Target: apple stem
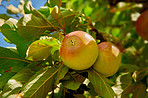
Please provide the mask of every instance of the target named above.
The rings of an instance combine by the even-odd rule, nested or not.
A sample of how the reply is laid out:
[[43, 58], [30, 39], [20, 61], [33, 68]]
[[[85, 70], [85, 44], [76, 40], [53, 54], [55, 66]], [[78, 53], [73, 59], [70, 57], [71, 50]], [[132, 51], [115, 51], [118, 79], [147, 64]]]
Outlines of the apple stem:
[[74, 45], [75, 45], [75, 44], [74, 40], [71, 40], [71, 44]]

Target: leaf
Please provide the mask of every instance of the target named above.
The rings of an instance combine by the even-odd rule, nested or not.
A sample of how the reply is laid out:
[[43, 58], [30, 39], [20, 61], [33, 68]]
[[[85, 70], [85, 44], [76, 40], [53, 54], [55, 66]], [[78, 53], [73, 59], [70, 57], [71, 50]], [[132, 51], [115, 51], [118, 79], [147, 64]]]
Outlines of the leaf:
[[11, 72], [18, 72], [26, 67], [22, 66], [23, 65], [15, 65], [17, 66], [13, 66], [11, 70]]
[[65, 77], [67, 77], [63, 79], [65, 80], [62, 81], [63, 86], [67, 88], [67, 89], [76, 90], [77, 90], [82, 83], [82, 81], [86, 80], [82, 77], [79, 77], [78, 74], [74, 75], [76, 74], [73, 75], [68, 73], [68, 75], [67, 73]]
[[26, 41], [18, 35], [16, 30], [17, 26], [16, 25], [18, 21], [15, 19], [10, 18], [9, 20], [8, 20], [2, 25], [1, 30], [2, 34], [11, 42], [17, 45], [18, 46], [16, 46], [19, 53], [22, 57], [25, 57], [27, 49], [28, 45], [29, 47], [30, 41]]
[[[129, 85], [132, 81], [132, 79], [131, 74], [125, 74], [127, 73], [123, 74], [117, 78], [117, 82], [119, 83], [116, 84], [121, 85], [121, 88], [124, 89], [128, 87], [126, 86], [130, 86]], [[119, 81], [119, 80], [120, 80], [121, 81]]]
[[38, 71], [28, 82], [24, 85], [20, 94], [23, 95], [24, 98], [37, 98], [35, 97], [41, 98], [45, 98], [47, 94], [47, 93], [51, 91], [53, 87], [54, 81], [56, 77], [57, 72], [61, 69], [61, 67], [57, 68], [55, 67], [54, 67], [47, 69]]
[[22, 58], [25, 58], [26, 57], [26, 53], [29, 45], [30, 45], [30, 42], [24, 41], [26, 42], [21, 42], [24, 44], [18, 44], [16, 47], [19, 54]]
[[51, 37], [53, 37], [57, 39], [58, 39], [61, 43], [64, 38], [64, 35], [61, 34], [61, 32], [54, 31], [54, 32], [48, 35]]
[[107, 84], [105, 80], [106, 80], [105, 77], [102, 76], [94, 70], [92, 69], [87, 70], [88, 72], [88, 78], [92, 84], [96, 93], [97, 93], [104, 98], [114, 98], [115, 94], [112, 88]]
[[144, 98], [145, 97], [147, 92], [146, 91], [147, 87], [145, 86], [147, 85], [141, 82], [140, 82], [136, 85], [132, 98]]
[[49, 38], [38, 40], [34, 42], [30, 45], [28, 49], [27, 56], [26, 58], [29, 60], [39, 61], [45, 59], [50, 55], [53, 55], [56, 50], [59, 50], [60, 46], [59, 41], [57, 39], [50, 37]]
[[97, 21], [95, 25], [95, 28], [100, 31], [105, 31], [104, 28], [105, 30], [104, 26], [105, 27], [103, 22], [99, 21]]
[[54, 7], [56, 4], [59, 8], [61, 5], [61, 0], [48, 0], [49, 3], [51, 7]]
[[64, 81], [62, 82], [65, 88], [66, 87], [67, 89], [76, 90], [77, 90], [81, 84], [81, 83], [77, 81], [72, 78], [70, 80], [66, 81]]
[[69, 26], [72, 22], [74, 19], [76, 15], [77, 14], [73, 11], [67, 10], [65, 10], [61, 12], [62, 14], [62, 16], [64, 20], [66, 26]]
[[148, 91], [145, 97], [146, 98], [148, 98]]
[[24, 62], [29, 62], [19, 57], [17, 54], [6, 48], [0, 47], [0, 63], [1, 61], [0, 66], [0, 72], [3, 70], [8, 70], [10, 67], [18, 65], [24, 65]]
[[133, 84], [131, 83], [126, 87], [128, 88], [125, 88], [121, 95], [121, 98], [129, 98], [129, 94], [133, 93], [133, 92], [135, 88]]
[[55, 85], [58, 84], [61, 79], [64, 78], [64, 77], [68, 71], [69, 68], [64, 65], [59, 65], [63, 67], [58, 71], [56, 78], [54, 85], [55, 83]]
[[119, 68], [119, 72], [134, 72], [136, 70], [140, 69], [138, 66], [130, 64], [125, 64], [121, 63]]
[[46, 6], [42, 7], [40, 7], [40, 9], [38, 11], [47, 17], [50, 15], [50, 11], [48, 7]]
[[86, 16], [88, 16], [92, 13], [93, 9], [94, 8], [92, 8], [88, 5], [84, 8], [84, 12]]
[[[49, 98], [53, 97], [54, 98], [65, 98], [63, 91], [64, 88], [62, 84], [58, 85], [58, 86], [54, 91], [54, 92], [51, 93], [51, 96], [49, 96]], [[52, 93], [53, 93], [55, 94], [52, 95]]]
[[[68, 10], [65, 9], [61, 10], [60, 16], [51, 15], [53, 16], [49, 15], [48, 19], [47, 17], [48, 21], [49, 21], [55, 26], [59, 26], [63, 28], [66, 26], [69, 26], [72, 22], [74, 19], [76, 15], [77, 14], [73, 11]], [[57, 18], [52, 18], [55, 17]]]
[[90, 90], [87, 91], [93, 96], [97, 96], [98, 95], [95, 91], [93, 86], [91, 82], [89, 82], [88, 86]]
[[[124, 92], [124, 95], [126, 95], [127, 94], [127, 92], [130, 92], [132, 90], [132, 85], [131, 84], [132, 84], [132, 78], [130, 73], [123, 73], [116, 78], [116, 84], [112, 87], [117, 95], [119, 95]], [[129, 88], [131, 86], [131, 88], [130, 89], [126, 89]], [[125, 90], [126, 90], [126, 91]], [[125, 91], [125, 92], [124, 91]]]
[[8, 97], [12, 98], [9, 96], [16, 94], [18, 94], [22, 86], [30, 79], [33, 74], [33, 73], [30, 69], [26, 68], [26, 69], [21, 70], [10, 79], [9, 80], [5, 86], [2, 93], [2, 97], [7, 98], [5, 97], [9, 98]]
[[57, 6], [55, 6], [52, 11], [51, 14], [52, 18], [55, 19], [59, 19], [60, 17], [59, 10]]
[[0, 18], [5, 20], [9, 20], [7, 19], [11, 18], [13, 17], [6, 15], [8, 14], [0, 14]]
[[17, 34], [16, 29], [16, 23], [19, 22], [15, 19], [11, 18], [5, 22], [6, 23], [2, 25], [1, 30], [2, 34], [10, 41], [15, 44], [19, 44], [21, 40], [22, 42], [23, 39]]
[[1, 73], [0, 80], [0, 89], [2, 89], [2, 88], [8, 81], [14, 74], [15, 76], [15, 73], [13, 72], [6, 72], [2, 74]]
[[45, 15], [43, 15], [38, 11], [34, 9], [30, 12], [33, 14], [27, 14], [23, 16], [25, 17], [23, 17], [19, 20], [17, 26], [18, 24], [18, 34], [23, 38], [26, 40], [30, 40], [28, 41], [35, 40], [37, 37], [38, 39], [41, 35], [41, 34], [45, 32], [45, 30], [50, 29], [48, 28], [52, 27], [52, 24], [43, 16]]
[[148, 68], [143, 68], [145, 69], [141, 69], [134, 72], [132, 76], [135, 81], [135, 82], [139, 82], [140, 81], [144, 78], [146, 78], [144, 77], [148, 75], [147, 70], [148, 72]]
[[148, 52], [147, 49], [148, 51], [148, 44], [145, 44], [145, 46], [143, 50], [142, 54], [145, 60], [148, 60], [148, 54], [147, 56]]

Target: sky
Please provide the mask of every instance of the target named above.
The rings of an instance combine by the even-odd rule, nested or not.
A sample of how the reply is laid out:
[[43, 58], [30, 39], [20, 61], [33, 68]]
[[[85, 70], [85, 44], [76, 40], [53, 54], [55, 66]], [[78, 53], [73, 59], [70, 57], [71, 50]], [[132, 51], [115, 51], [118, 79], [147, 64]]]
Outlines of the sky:
[[[43, 5], [45, 4], [47, 0], [31, 0], [32, 4], [32, 5], [35, 9], [39, 9], [41, 6], [45, 6]], [[10, 44], [5, 41], [4, 38], [5, 38], [0, 31], [0, 47], [15, 47], [15, 45], [14, 44]], [[9, 0], [9, 4], [11, 4], [15, 6], [15, 7], [19, 7], [18, 6], [20, 2], [20, 0]], [[0, 6], [0, 14], [7, 14], [7, 10], [3, 7]], [[5, 1], [1, 2], [3, 5], [8, 6], [8, 3]]]

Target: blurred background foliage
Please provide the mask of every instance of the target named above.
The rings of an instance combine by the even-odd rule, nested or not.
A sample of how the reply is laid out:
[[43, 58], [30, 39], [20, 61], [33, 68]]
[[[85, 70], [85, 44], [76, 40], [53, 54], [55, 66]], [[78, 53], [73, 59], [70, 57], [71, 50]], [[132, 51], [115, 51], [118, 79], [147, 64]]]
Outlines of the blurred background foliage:
[[[53, 36], [61, 41], [64, 36], [60, 34], [67, 34], [73, 31], [77, 30], [81, 30], [85, 31], [89, 33], [96, 39], [98, 43], [104, 41], [108, 41], [112, 42], [117, 45], [122, 53], [122, 61], [119, 69], [117, 73], [109, 78], [109, 79], [116, 84], [111, 85], [118, 97], [127, 98], [148, 98], [148, 59], [148, 41], [141, 38], [136, 32], [135, 23], [140, 14], [146, 10], [148, 10], [148, 0], [61, 0], [61, 2], [58, 0], [47, 0], [44, 6], [38, 9], [41, 14], [45, 16], [48, 21], [52, 23], [53, 27], [43, 30], [44, 34], [38, 34]], [[20, 4], [16, 7], [11, 4], [4, 6], [2, 2], [7, 1], [9, 4], [9, 0], [0, 0], [0, 5], [7, 9], [7, 14], [0, 14], [0, 29], [7, 20], [11, 18], [19, 20], [20, 25], [21, 23], [20, 19], [25, 15], [32, 13], [34, 14], [34, 17], [38, 19], [43, 16], [38, 16], [38, 12], [32, 12], [31, 9], [32, 3], [28, 0], [20, 0]], [[23, 36], [28, 40], [27, 42], [21, 41], [25, 43], [24, 47], [27, 47], [23, 51], [22, 57], [25, 57], [26, 50], [29, 44], [39, 38], [39, 36], [34, 36], [29, 39], [26, 34], [22, 35], [20, 34], [21, 38]], [[50, 23], [46, 24], [46, 20], [42, 20], [41, 19], [42, 23], [30, 24], [32, 25], [43, 26], [50, 25]], [[14, 42], [5, 35], [6, 36], [5, 41], [12, 44], [16, 44], [18, 49], [19, 44]], [[13, 76], [15, 73], [14, 71], [11, 75], [10, 72], [7, 76], [7, 80]], [[18, 32], [24, 32], [24, 29], [18, 27]], [[88, 93], [84, 96], [90, 96], [90, 94], [95, 95], [93, 91], [88, 94]], [[62, 19], [59, 17], [63, 17], [65, 23], [64, 24]], [[29, 33], [31, 34], [32, 31], [29, 31], [31, 29], [28, 29]], [[1, 74], [4, 72], [0, 70]], [[37, 28], [35, 32], [38, 32]], [[57, 33], [61, 31], [63, 33]], [[23, 64], [21, 67], [24, 68]], [[9, 67], [5, 69], [7, 69], [11, 66], [7, 66]], [[61, 12], [56, 12], [59, 11]], [[24, 26], [23, 22], [22, 23]]]

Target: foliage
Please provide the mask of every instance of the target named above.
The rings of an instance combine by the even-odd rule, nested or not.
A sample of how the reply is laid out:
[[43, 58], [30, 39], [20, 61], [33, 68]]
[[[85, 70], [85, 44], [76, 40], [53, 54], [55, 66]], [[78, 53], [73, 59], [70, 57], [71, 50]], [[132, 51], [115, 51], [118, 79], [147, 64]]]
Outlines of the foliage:
[[[138, 1], [140, 0], [123, 0], [123, 2], [117, 2], [113, 0], [47, 0], [46, 4], [38, 10], [34, 9], [31, 5], [30, 1], [26, 0], [22, 0], [20, 4], [17, 8], [10, 4], [7, 8], [7, 14], [0, 14], [0, 30], [2, 34], [6, 37], [5, 39], [8, 43], [15, 44], [17, 48], [0, 47], [0, 97], [5, 98], [13, 98], [17, 97], [32, 98], [59, 97], [63, 98], [76, 97], [92, 97], [96, 96], [106, 98], [112, 98], [120, 96], [124, 98], [143, 98], [148, 96], [147, 88], [148, 82], [148, 41], [144, 40], [139, 36], [137, 35], [135, 27], [135, 22], [137, 18], [135, 20], [134, 18], [139, 16], [132, 17], [135, 15], [139, 15], [141, 11], [144, 11], [148, 3], [148, 2], [144, 0]], [[92, 67], [86, 70], [79, 71], [73, 70], [69, 68], [64, 65], [60, 58], [59, 51], [61, 42], [65, 35], [71, 32], [77, 30], [81, 30], [86, 32], [92, 35], [98, 43], [105, 41], [109, 41], [117, 45], [122, 53], [122, 61], [118, 72], [114, 75], [106, 78], [101, 74], [95, 71]], [[2, 4], [3, 0], [0, 0], [0, 6], [4, 6]], [[16, 14], [17, 18], [12, 16]], [[144, 6], [139, 6], [139, 3]]]

